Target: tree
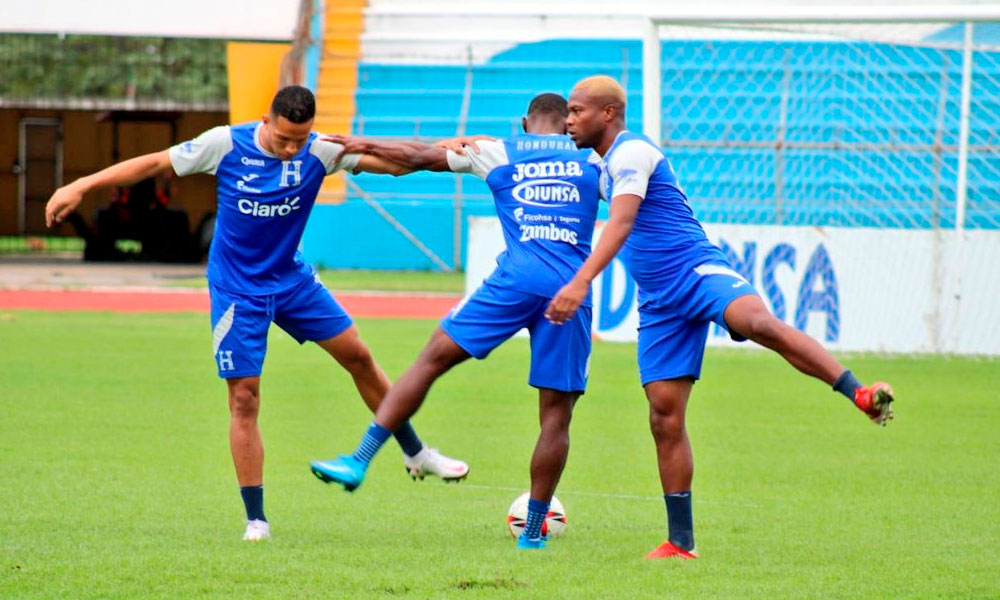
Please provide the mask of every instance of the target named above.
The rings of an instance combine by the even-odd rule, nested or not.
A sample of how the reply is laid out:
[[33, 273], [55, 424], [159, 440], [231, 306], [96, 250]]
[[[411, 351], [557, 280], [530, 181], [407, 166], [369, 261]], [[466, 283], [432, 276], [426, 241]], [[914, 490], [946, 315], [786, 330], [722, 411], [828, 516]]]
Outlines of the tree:
[[225, 42], [221, 40], [73, 35], [67, 36], [24, 34], [3, 34], [0, 40], [0, 99], [127, 99], [183, 102], [226, 102], [227, 96], [226, 61]]

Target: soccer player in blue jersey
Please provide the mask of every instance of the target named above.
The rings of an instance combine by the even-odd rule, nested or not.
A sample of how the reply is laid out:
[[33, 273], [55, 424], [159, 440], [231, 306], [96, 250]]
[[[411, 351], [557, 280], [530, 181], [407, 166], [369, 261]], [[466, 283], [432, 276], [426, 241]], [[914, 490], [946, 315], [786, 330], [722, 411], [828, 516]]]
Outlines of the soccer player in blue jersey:
[[522, 124], [527, 133], [506, 140], [478, 141], [479, 153], [458, 154], [444, 149], [412, 143], [348, 142], [348, 150], [375, 154], [409, 168], [470, 173], [484, 179], [492, 190], [506, 245], [495, 270], [474, 293], [459, 303], [441, 322], [417, 360], [393, 385], [354, 454], [312, 463], [312, 472], [323, 481], [339, 483], [351, 492], [362, 483], [370, 461], [391, 434], [419, 409], [433, 382], [451, 368], [472, 356], [480, 360], [524, 327], [530, 332], [531, 364], [528, 383], [538, 389], [541, 429], [531, 462], [531, 484], [528, 519], [517, 546], [524, 549], [545, 548], [541, 528], [568, 455], [571, 411], [586, 384], [591, 341], [591, 309], [589, 296], [582, 297], [580, 310], [558, 327], [543, 317], [550, 297], [568, 281], [588, 256], [599, 200], [600, 159], [590, 150], [581, 151], [565, 133], [566, 100], [557, 94], [543, 94], [532, 100]]
[[750, 284], [733, 269], [722, 252], [710, 243], [691, 210], [669, 162], [657, 144], [625, 129], [626, 96], [621, 86], [609, 76], [586, 77], [573, 88], [569, 101], [568, 132], [581, 148], [592, 148], [604, 158], [611, 209], [610, 218], [593, 253], [571, 281], [554, 296], [546, 314], [555, 323], [567, 323], [589, 292], [591, 282], [620, 250], [628, 271], [638, 285], [640, 314], [638, 352], [640, 377], [649, 403], [651, 426], [668, 517], [669, 539], [647, 556], [696, 558], [691, 511], [692, 452], [685, 427], [685, 409], [695, 380], [699, 378], [709, 324], [713, 321], [727, 328], [734, 340], [750, 339], [777, 352], [800, 371], [830, 384], [834, 390], [844, 394], [875, 423], [883, 425], [892, 417], [892, 389], [884, 382], [865, 387], [813, 338], [773, 317]]
[[[391, 384], [360, 338], [356, 326], [297, 250], [307, 220], [324, 177], [339, 170], [403, 174], [399, 166], [374, 157], [342, 153], [342, 146], [318, 139], [311, 131], [315, 112], [314, 94], [300, 86], [288, 86], [276, 92], [269, 112], [261, 121], [211, 129], [196, 138], [160, 152], [133, 158], [78, 180], [56, 191], [46, 207], [47, 224], [61, 221], [80, 204], [85, 193], [98, 187], [127, 185], [172, 171], [180, 176], [205, 172], [217, 177], [218, 214], [207, 267], [211, 303], [212, 343], [219, 376], [227, 381], [230, 412], [230, 445], [247, 517], [244, 540], [255, 541], [271, 537], [263, 508], [263, 446], [257, 422], [260, 399], [260, 380], [269, 326], [273, 321], [300, 343], [315, 341], [349, 372], [364, 402], [375, 411]], [[464, 478], [469, 467], [424, 446], [410, 424], [403, 422], [394, 434], [404, 451], [406, 467], [412, 476], [436, 475], [446, 480]]]

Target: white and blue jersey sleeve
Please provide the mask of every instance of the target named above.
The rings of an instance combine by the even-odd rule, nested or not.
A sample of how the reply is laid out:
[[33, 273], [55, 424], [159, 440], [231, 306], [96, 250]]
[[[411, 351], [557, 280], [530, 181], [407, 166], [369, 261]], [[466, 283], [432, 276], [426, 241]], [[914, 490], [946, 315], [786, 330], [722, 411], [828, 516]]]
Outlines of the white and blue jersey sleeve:
[[344, 147], [342, 145], [317, 139], [312, 144], [310, 148], [310, 153], [321, 161], [325, 168], [327, 176], [339, 170], [354, 172], [358, 166], [362, 155], [358, 154], [345, 154], [341, 155]]
[[173, 169], [178, 176], [184, 176], [197, 173], [215, 174], [222, 160], [233, 148], [230, 126], [219, 126], [208, 130], [191, 140], [172, 146], [168, 152]]
[[600, 200], [610, 201], [611, 197], [608, 195], [610, 186], [607, 171], [604, 167], [604, 160], [596, 151], [592, 151], [588, 157], [588, 163], [595, 165], [599, 169], [598, 190], [598, 196]]
[[645, 141], [636, 139], [622, 142], [608, 161], [608, 172], [611, 190], [608, 199], [625, 194], [635, 195], [645, 199], [650, 179], [652, 177], [659, 163], [664, 160], [663, 154], [657, 149]]
[[488, 140], [477, 142], [479, 154], [469, 148], [464, 156], [451, 151], [447, 151], [447, 159], [450, 171], [457, 173], [466, 173], [474, 175], [482, 179], [486, 179], [490, 172], [499, 167], [509, 164], [509, 159], [504, 141], [499, 140]]

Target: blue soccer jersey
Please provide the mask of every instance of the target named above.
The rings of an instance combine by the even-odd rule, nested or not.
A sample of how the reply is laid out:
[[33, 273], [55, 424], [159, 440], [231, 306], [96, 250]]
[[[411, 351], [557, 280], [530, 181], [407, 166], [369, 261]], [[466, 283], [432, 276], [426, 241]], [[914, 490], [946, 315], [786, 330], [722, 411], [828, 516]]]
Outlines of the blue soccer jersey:
[[505, 140], [479, 142], [480, 152], [461, 155], [448, 152], [449, 168], [455, 172], [471, 173], [485, 179], [492, 192], [507, 248], [498, 258], [498, 266], [486, 281], [503, 287], [549, 298], [571, 279], [589, 255], [600, 194], [600, 158], [591, 150], [579, 150], [568, 135], [521, 135]]
[[701, 225], [694, 216], [670, 163], [659, 147], [645, 136], [626, 131], [620, 133], [604, 158], [609, 176], [607, 198], [625, 194], [633, 194], [643, 198], [636, 216], [632, 231], [625, 243], [621, 256], [640, 291], [640, 303], [654, 299], [657, 294], [677, 281], [687, 271], [701, 264], [712, 262], [726, 263], [725, 255], [709, 241]]
[[220, 378], [259, 376], [265, 357], [268, 327], [274, 322], [300, 342], [325, 340], [337, 336], [353, 324], [349, 316], [317, 279], [311, 267], [304, 262], [297, 248], [324, 176], [339, 169], [354, 170], [361, 156], [349, 154], [337, 159], [344, 147], [319, 140], [312, 133], [302, 150], [287, 162], [262, 148], [259, 141], [260, 121], [231, 127], [215, 127], [194, 139], [170, 148], [169, 153], [174, 171], [181, 176], [198, 172], [217, 176], [218, 213], [207, 269], [209, 284], [214, 353]]
[[701, 225], [694, 216], [669, 162], [658, 146], [644, 136], [625, 131], [619, 135], [605, 157], [610, 197], [631, 194], [642, 198], [633, 228], [622, 249], [622, 257], [639, 290], [638, 362], [642, 384], [685, 377], [699, 378], [707, 335], [710, 321], [726, 327], [724, 313], [729, 304], [741, 296], [756, 293], [748, 281], [732, 269], [724, 254], [709, 241]]
[[591, 310], [589, 298], [571, 320], [557, 327], [543, 316], [551, 297], [574, 276], [589, 254], [600, 194], [601, 160], [592, 150], [580, 151], [567, 135], [522, 135], [502, 141], [479, 142], [480, 153], [447, 154], [451, 171], [472, 173], [484, 179], [492, 190], [507, 249], [498, 257], [498, 267], [474, 293], [460, 302], [441, 323], [441, 328], [470, 355], [481, 359], [523, 327], [531, 336], [531, 364], [528, 382], [535, 387], [582, 393], [586, 387], [591, 346]]
[[171, 147], [169, 153], [173, 169], [180, 176], [196, 173], [214, 174], [217, 179], [218, 212], [207, 268], [208, 279], [218, 288], [254, 295], [274, 294], [291, 288], [313, 276], [312, 268], [303, 261], [298, 246], [324, 176], [340, 169], [352, 170], [358, 165], [359, 155], [346, 155], [336, 162], [343, 146], [317, 140], [314, 133], [299, 153], [290, 160], [282, 160], [262, 147], [259, 141], [260, 121], [240, 125], [215, 127], [192, 140]]

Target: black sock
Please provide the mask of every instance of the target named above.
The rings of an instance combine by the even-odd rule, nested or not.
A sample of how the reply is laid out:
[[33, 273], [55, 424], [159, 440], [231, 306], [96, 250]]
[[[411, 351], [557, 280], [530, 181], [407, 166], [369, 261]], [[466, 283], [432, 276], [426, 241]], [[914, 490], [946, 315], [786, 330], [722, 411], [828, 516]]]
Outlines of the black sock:
[[407, 420], [392, 433], [394, 437], [397, 441], [406, 455], [411, 457], [416, 455], [423, 449], [424, 445], [409, 422]]
[[266, 521], [263, 510], [263, 488], [261, 484], [260, 486], [253, 486], [241, 487], [240, 491], [245, 507], [247, 516], [247, 520], [257, 520]]
[[850, 370], [846, 370], [837, 378], [832, 387], [833, 390], [839, 392], [844, 395], [853, 403], [855, 399], [855, 391], [863, 386], [856, 378]]
[[669, 541], [677, 547], [689, 551], [694, 549], [693, 522], [691, 504], [691, 491], [664, 494], [668, 518]]

